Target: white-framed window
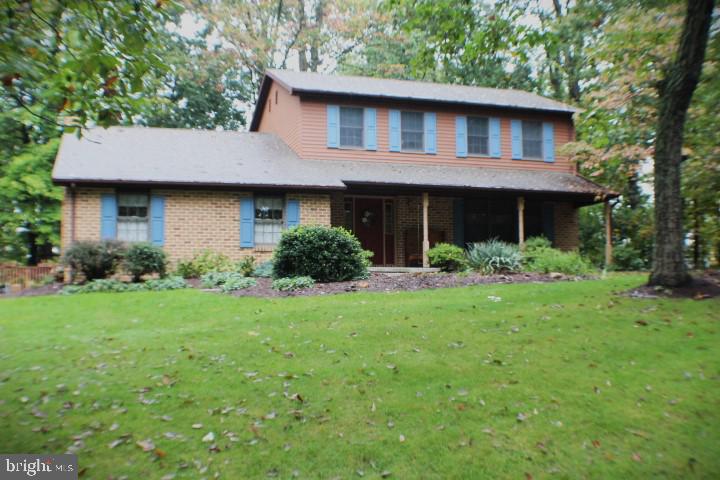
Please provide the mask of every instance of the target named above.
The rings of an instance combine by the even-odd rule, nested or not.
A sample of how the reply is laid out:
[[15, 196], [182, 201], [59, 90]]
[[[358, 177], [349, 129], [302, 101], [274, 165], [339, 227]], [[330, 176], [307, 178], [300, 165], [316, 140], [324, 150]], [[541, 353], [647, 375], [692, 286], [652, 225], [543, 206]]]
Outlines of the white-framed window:
[[256, 244], [265, 245], [272, 245], [277, 244], [284, 228], [284, 200], [282, 197], [268, 196], [257, 196], [254, 201], [255, 206], [254, 236]]
[[489, 119], [482, 117], [467, 117], [467, 137], [468, 153], [474, 155], [489, 155]]
[[339, 122], [340, 127], [339, 132], [339, 143], [340, 147], [363, 148], [363, 109], [356, 107], [339, 107], [339, 114], [340, 117]]
[[522, 154], [523, 158], [532, 159], [542, 159], [543, 155], [542, 140], [542, 123], [539, 121], [530, 121], [522, 120], [522, 138], [523, 146]]
[[421, 112], [411, 112], [403, 111], [401, 114], [401, 150], [406, 151], [424, 151], [424, 114]]
[[143, 193], [118, 193], [117, 198], [118, 207], [117, 226], [117, 239], [121, 241], [132, 242], [144, 242], [149, 240], [149, 198], [147, 194]]

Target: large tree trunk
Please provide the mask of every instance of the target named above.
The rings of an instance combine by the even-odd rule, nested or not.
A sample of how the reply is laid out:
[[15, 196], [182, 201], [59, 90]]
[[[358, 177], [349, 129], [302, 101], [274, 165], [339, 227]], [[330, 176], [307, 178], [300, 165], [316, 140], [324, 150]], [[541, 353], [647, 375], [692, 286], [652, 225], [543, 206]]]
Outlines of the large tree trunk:
[[680, 41], [680, 46], [675, 58], [665, 71], [665, 77], [659, 87], [659, 107], [655, 146], [655, 166], [654, 177], [655, 199], [655, 238], [653, 270], [649, 280], [649, 284], [672, 287], [684, 284], [690, 281], [684, 259], [684, 243], [680, 172], [684, 126], [689, 105], [700, 76], [707, 42], [714, 0], [688, 0], [688, 6]]

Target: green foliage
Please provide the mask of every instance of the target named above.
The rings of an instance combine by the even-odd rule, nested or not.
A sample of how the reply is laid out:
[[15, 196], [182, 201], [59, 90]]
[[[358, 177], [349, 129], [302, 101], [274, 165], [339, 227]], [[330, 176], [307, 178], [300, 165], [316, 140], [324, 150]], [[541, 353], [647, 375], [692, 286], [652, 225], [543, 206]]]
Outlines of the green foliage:
[[225, 293], [238, 290], [249, 288], [257, 285], [257, 281], [253, 278], [238, 276], [234, 276], [227, 279], [224, 283], [220, 285], [220, 289]]
[[[52, 246], [59, 244], [60, 204], [63, 194], [61, 188], [54, 186], [51, 179], [51, 172], [59, 142], [56, 138], [44, 144], [29, 143], [18, 147], [14, 153], [0, 160], [0, 259], [8, 259], [32, 263], [48, 258], [52, 255]], [[10, 128], [19, 128], [14, 123]]]
[[236, 270], [243, 274], [246, 277], [254, 276], [253, 275], [255, 271], [255, 257], [249, 256], [244, 258], [236, 264]]
[[245, 278], [241, 273], [229, 271], [212, 271], [204, 274], [200, 277], [201, 285], [206, 288], [217, 288], [229, 281], [234, 279]]
[[465, 251], [461, 248], [455, 245], [444, 243], [439, 243], [428, 251], [428, 257], [431, 266], [440, 268], [443, 272], [452, 272], [461, 271], [465, 269], [467, 265]]
[[367, 254], [362, 248], [357, 238], [348, 231], [342, 228], [334, 228], [318, 226], [301, 226], [284, 231], [274, 253], [273, 262], [273, 274], [274, 278], [308, 276], [320, 282], [333, 282], [349, 280], [359, 278], [367, 275], [369, 263]]
[[124, 292], [152, 291], [175, 290], [189, 287], [182, 277], [173, 276], [160, 279], [149, 280], [143, 283], [129, 283], [111, 279], [96, 279], [88, 282], [82, 285], [70, 285], [63, 288], [61, 293], [65, 295], [106, 292], [111, 292], [115, 293]]
[[234, 271], [235, 267], [233, 263], [226, 255], [207, 249], [195, 255], [191, 260], [177, 262], [176, 274], [185, 278], [198, 278], [209, 272], [225, 272]]
[[289, 277], [281, 278], [277, 279], [272, 282], [272, 288], [281, 291], [295, 291], [301, 289], [310, 288], [314, 285], [315, 281], [311, 277], [307, 276], [299, 276], [295, 277]]
[[273, 260], [269, 260], [262, 263], [255, 268], [254, 273], [254, 277], [260, 277], [267, 278], [272, 277], [273, 269]]
[[484, 242], [471, 244], [468, 249], [467, 256], [468, 263], [471, 268], [484, 274], [490, 274], [506, 272], [516, 272], [521, 270], [523, 257], [517, 245], [508, 243], [495, 239], [491, 239]]
[[143, 243], [134, 243], [129, 246], [124, 257], [124, 267], [133, 277], [133, 281], [138, 282], [143, 275], [156, 273], [161, 276], [165, 275], [167, 263], [167, 257], [163, 249], [149, 243], [141, 242]]
[[525, 269], [529, 271], [544, 273], [561, 273], [569, 275], [586, 275], [595, 271], [592, 265], [577, 252], [565, 252], [552, 248], [549, 241], [543, 237], [535, 237], [528, 240], [525, 245], [524, 254]]
[[126, 251], [125, 245], [120, 242], [107, 240], [99, 242], [93, 241], [84, 241], [76, 242], [69, 247], [65, 253], [62, 262], [75, 270], [82, 273], [87, 281], [91, 281], [97, 279], [102, 279], [114, 273], [124, 256]]
[[612, 270], [627, 271], [636, 271], [647, 270], [650, 266], [645, 256], [643, 256], [641, 252], [628, 243], [615, 246], [613, 250], [613, 259]]

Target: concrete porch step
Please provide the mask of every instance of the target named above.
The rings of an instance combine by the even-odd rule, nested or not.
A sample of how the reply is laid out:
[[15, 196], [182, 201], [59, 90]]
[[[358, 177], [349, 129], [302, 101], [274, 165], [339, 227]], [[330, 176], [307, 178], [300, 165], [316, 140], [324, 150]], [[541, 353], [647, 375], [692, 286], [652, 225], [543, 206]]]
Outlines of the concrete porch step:
[[439, 268], [433, 268], [411, 267], [369, 267], [369, 271], [372, 273], [395, 274], [412, 273], [433, 273], [441, 271]]

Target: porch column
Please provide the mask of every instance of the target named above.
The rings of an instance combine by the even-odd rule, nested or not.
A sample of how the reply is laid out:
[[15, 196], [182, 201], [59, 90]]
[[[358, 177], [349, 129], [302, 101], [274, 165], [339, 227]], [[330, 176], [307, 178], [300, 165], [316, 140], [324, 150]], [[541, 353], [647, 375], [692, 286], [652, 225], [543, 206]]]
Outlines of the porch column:
[[518, 243], [521, 248], [524, 246], [525, 239], [524, 226], [524, 216], [525, 202], [524, 197], [520, 196], [521, 197], [517, 197], [517, 202], [518, 224]]
[[605, 266], [606, 268], [612, 265], [613, 261], [612, 229], [612, 206], [607, 199], [604, 204], [605, 230]]
[[427, 192], [423, 192], [422, 195], [423, 219], [423, 238], [422, 249], [423, 267], [428, 268], [429, 266], [428, 251], [430, 247], [429, 240], [429, 217], [428, 213], [429, 207], [429, 195]]

